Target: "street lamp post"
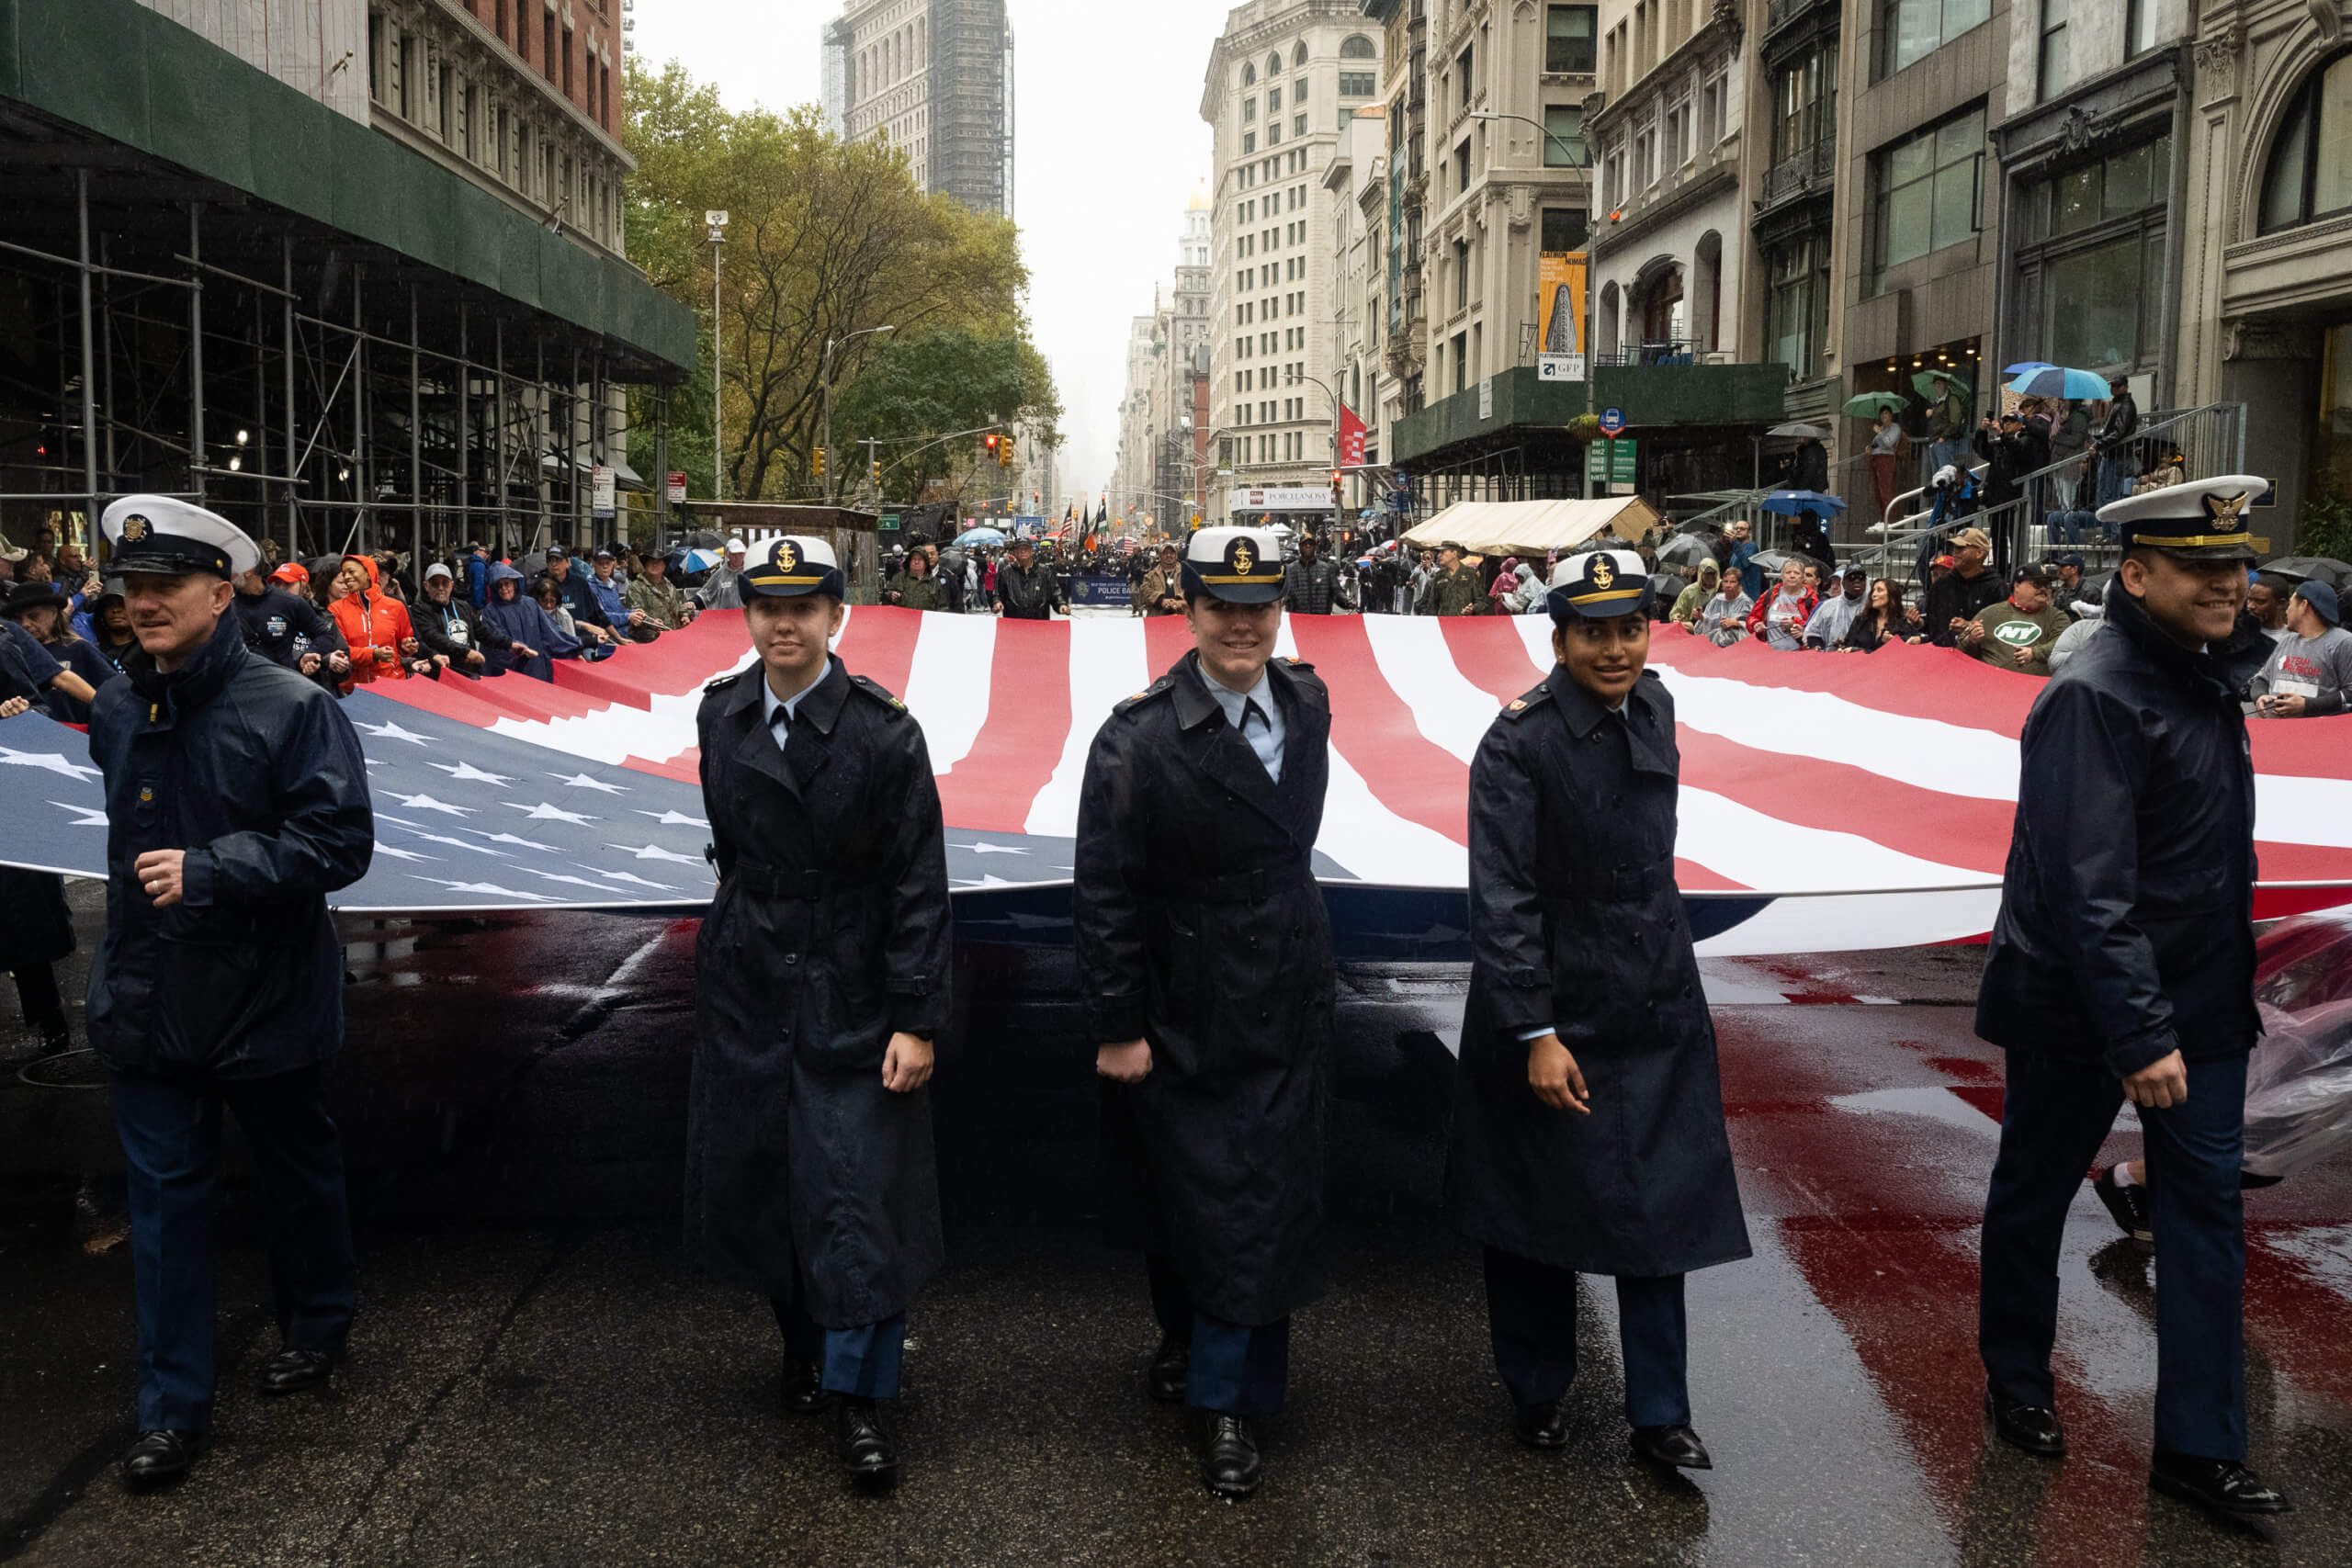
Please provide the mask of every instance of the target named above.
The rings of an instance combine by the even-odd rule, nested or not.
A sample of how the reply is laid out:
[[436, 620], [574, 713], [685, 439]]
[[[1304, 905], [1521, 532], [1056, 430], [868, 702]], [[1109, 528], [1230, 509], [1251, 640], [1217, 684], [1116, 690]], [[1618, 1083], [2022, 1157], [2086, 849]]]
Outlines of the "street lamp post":
[[[1590, 192], [1593, 165], [1589, 149], [1570, 141], [1551, 131], [1548, 127], [1528, 116], [1495, 110], [1477, 110], [1469, 115], [1470, 119], [1484, 121], [1509, 119], [1530, 125], [1543, 133], [1549, 142], [1555, 143], [1570, 155], [1571, 162], [1566, 166], [1583, 170], [1587, 176], [1588, 199]], [[1596, 411], [1597, 396], [1594, 374], [1598, 367], [1588, 355], [1586, 378], [1588, 416]], [[1586, 307], [1589, 320], [1589, 300]]]
[[[823, 400], [823, 425], [822, 446], [829, 454], [832, 446], [832, 391], [831, 370], [835, 351], [861, 336], [895, 331], [895, 325], [884, 325], [852, 333], [838, 340], [828, 338], [820, 366], [820, 380]], [[825, 477], [825, 503], [830, 506], [834, 502], [836, 477], [829, 461]]]
[[721, 401], [723, 384], [721, 374], [721, 328], [720, 255], [729, 215], [726, 209], [709, 209], [706, 213], [709, 243], [712, 246], [714, 280], [713, 347], [714, 463], [714, 500], [724, 500], [724, 473]]

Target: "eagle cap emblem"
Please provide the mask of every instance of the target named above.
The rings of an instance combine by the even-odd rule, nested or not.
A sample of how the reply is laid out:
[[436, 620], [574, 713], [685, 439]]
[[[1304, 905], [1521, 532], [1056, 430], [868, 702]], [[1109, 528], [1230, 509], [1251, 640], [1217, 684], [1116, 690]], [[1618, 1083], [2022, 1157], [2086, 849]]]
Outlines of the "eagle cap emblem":
[[124, 518], [121, 536], [125, 543], [141, 543], [150, 536], [151, 526], [149, 521], [143, 514], [132, 513]]
[[2210, 493], [2202, 497], [2202, 503], [2210, 520], [2217, 524], [2231, 525], [2233, 530], [2240, 522], [2240, 515], [2251, 498], [2250, 494], [2242, 492], [2233, 497], [2226, 498]]

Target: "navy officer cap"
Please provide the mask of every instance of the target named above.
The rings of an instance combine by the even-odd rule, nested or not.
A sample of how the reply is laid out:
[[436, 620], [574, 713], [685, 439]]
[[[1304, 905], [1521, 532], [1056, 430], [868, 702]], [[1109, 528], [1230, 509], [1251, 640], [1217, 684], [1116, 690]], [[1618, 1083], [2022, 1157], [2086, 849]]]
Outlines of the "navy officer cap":
[[2098, 509], [2097, 521], [2120, 539], [2123, 548], [2154, 548], [2184, 560], [2258, 560], [2245, 513], [2271, 489], [2267, 479], [2250, 475], [2226, 475], [2165, 487], [2116, 500]]
[[1188, 597], [1211, 597], [1236, 604], [1261, 604], [1276, 602], [1282, 595], [1283, 566], [1280, 538], [1270, 529], [1231, 526], [1200, 528], [1189, 536], [1182, 560], [1182, 581]]
[[225, 579], [259, 569], [260, 552], [254, 543], [238, 525], [202, 507], [166, 495], [137, 494], [119, 498], [104, 511], [100, 529], [113, 549], [107, 567], [111, 576], [136, 574], [173, 576], [209, 573]]
[[1652, 584], [1638, 553], [1624, 549], [1597, 549], [1572, 556], [1559, 563], [1545, 605], [1555, 623], [1565, 626], [1576, 618], [1610, 618], [1638, 612], [1647, 604]]
[[785, 536], [772, 541], [758, 562], [744, 569], [742, 586], [764, 597], [795, 597], [819, 592], [841, 601], [846, 599], [845, 578], [830, 541], [810, 536]]

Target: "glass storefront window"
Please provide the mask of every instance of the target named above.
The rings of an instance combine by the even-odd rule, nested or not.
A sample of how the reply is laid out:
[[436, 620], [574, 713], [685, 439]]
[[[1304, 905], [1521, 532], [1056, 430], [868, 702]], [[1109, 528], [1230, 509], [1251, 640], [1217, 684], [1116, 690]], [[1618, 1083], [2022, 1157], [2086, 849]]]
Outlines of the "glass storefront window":
[[2045, 267], [2047, 288], [2054, 301], [2048, 338], [2048, 357], [2056, 363], [2086, 368], [2133, 364], [2137, 359], [2143, 240], [2133, 234], [2055, 259]]

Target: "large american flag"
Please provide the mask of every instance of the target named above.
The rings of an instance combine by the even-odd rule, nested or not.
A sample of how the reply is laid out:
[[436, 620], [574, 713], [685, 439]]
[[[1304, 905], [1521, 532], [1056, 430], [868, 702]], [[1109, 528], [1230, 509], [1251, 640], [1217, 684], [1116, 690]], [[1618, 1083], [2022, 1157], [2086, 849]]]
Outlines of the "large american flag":
[[[1896, 646], [1870, 656], [1778, 654], [1750, 644], [1724, 650], [1662, 627], [1650, 655], [1677, 698], [1683, 771], [1677, 872], [1705, 953], [1752, 953], [1884, 947], [1972, 939], [1990, 929], [2012, 824], [2020, 728], [2041, 682], [1947, 650]], [[337, 900], [344, 908], [413, 911], [555, 907], [692, 907], [710, 893], [693, 722], [705, 682], [751, 660], [740, 612], [712, 612], [687, 628], [596, 665], [559, 664], [553, 684], [521, 679], [379, 682], [345, 703], [368, 758], [382, 851], [370, 874]], [[1182, 619], [1107, 617], [1044, 624], [859, 606], [836, 646], [849, 668], [899, 694], [923, 727], [945, 808], [952, 889], [968, 898], [1067, 886], [1084, 761], [1096, 728], [1116, 702], [1143, 689], [1190, 646]], [[1331, 688], [1332, 784], [1316, 864], [1341, 917], [1403, 955], [1457, 944], [1466, 864], [1467, 763], [1498, 706], [1539, 683], [1550, 661], [1547, 619], [1288, 617], [1278, 651], [1311, 661]], [[2352, 717], [2252, 723], [2262, 875], [2256, 913], [2273, 916], [2352, 898]], [[0, 863], [101, 874], [105, 837], [96, 778], [80, 735], [31, 716], [0, 725]], [[1006, 927], [1055, 928], [1051, 898], [1011, 899]]]

